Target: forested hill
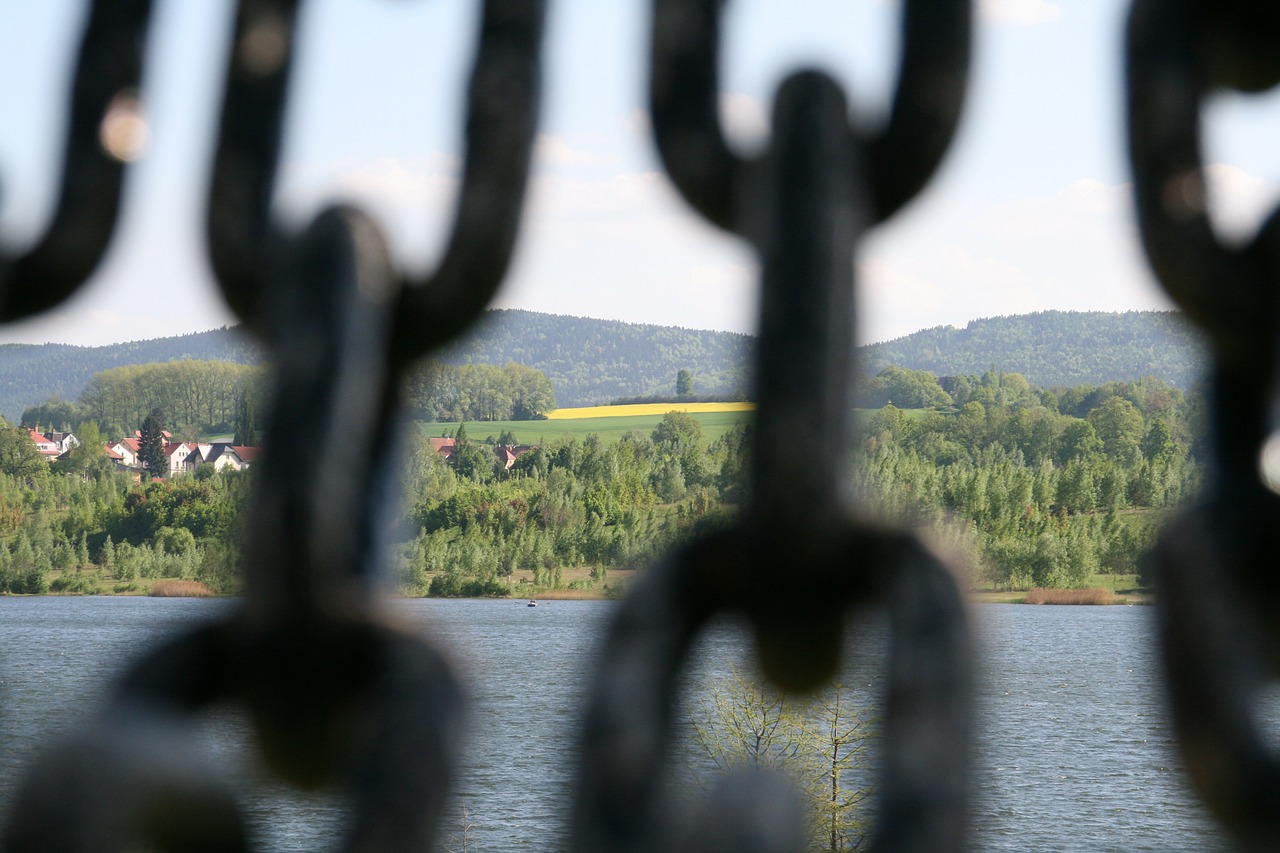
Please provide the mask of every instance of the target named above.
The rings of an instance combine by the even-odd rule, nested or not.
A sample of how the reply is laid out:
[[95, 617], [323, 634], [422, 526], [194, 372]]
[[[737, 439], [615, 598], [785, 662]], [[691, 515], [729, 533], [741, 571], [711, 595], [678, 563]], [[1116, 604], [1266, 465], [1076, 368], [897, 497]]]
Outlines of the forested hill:
[[225, 328], [173, 337], [92, 347], [57, 344], [32, 345], [18, 344], [0, 345], [0, 415], [14, 424], [26, 408], [53, 397], [69, 400], [77, 399], [94, 373], [115, 367], [190, 359], [244, 363], [256, 363], [261, 360], [260, 352], [247, 337], [234, 330]]
[[[512, 361], [540, 369], [551, 379], [559, 406], [597, 405], [622, 397], [674, 395], [676, 372], [685, 368], [693, 374], [695, 396], [730, 395], [745, 391], [748, 355], [752, 339], [748, 335], [544, 314], [517, 310], [493, 310], [467, 338], [434, 358], [452, 364], [484, 363], [502, 366]], [[94, 373], [118, 366], [187, 359], [257, 362], [261, 355], [248, 339], [234, 330], [223, 329], [192, 335], [98, 347], [80, 347], [62, 344], [28, 345], [0, 345], [0, 414], [14, 423], [26, 408], [52, 397], [76, 400]]]
[[930, 371], [938, 375], [979, 375], [991, 368], [1022, 374], [1030, 383], [1044, 387], [1060, 387], [1157, 377], [1186, 390], [1196, 382], [1204, 370], [1204, 360], [1196, 338], [1179, 315], [1169, 312], [1130, 312], [1120, 313], [1049, 311], [1031, 314], [974, 320], [962, 329], [951, 326], [934, 327], [894, 340], [862, 347], [865, 368], [873, 373], [888, 365]]
[[559, 407], [603, 404], [622, 397], [674, 395], [676, 372], [685, 368], [693, 374], [695, 396], [730, 395], [747, 391], [746, 367], [753, 338], [740, 334], [546, 314], [520, 310], [492, 310], [475, 332], [437, 358], [450, 364], [486, 363], [500, 366], [512, 361], [541, 369], [552, 382]]
[[[673, 395], [676, 373], [685, 368], [693, 374], [695, 396], [734, 395], [746, 391], [752, 336], [512, 310], [493, 310], [469, 337], [435, 358], [453, 364], [484, 363], [502, 366], [512, 361], [542, 370], [553, 384], [559, 407], [594, 405], [625, 397]], [[1154, 376], [1186, 389], [1198, 378], [1203, 360], [1190, 335], [1175, 314], [1159, 312], [1053, 312], [975, 320], [963, 328], [939, 327], [862, 348], [864, 368], [873, 373], [888, 364], [946, 375], [981, 374], [991, 368], [1019, 373], [1034, 385], [1067, 387]], [[257, 348], [235, 330], [221, 329], [197, 334], [89, 348], [61, 344], [0, 346], [0, 415], [14, 422], [24, 409], [53, 397], [76, 400], [94, 373], [116, 366], [191, 359], [254, 363], [261, 357]]]

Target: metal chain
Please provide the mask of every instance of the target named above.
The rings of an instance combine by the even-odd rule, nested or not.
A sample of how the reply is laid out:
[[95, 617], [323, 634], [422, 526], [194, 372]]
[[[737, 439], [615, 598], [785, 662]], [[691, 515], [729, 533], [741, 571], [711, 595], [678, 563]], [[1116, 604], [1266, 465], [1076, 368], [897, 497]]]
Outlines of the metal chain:
[[[452, 236], [436, 273], [419, 282], [398, 274], [371, 219], [351, 207], [326, 210], [300, 235], [278, 228], [270, 213], [299, 3], [291, 0], [241, 0], [229, 62], [208, 218], [211, 259], [227, 302], [272, 349], [278, 380], [268, 433], [302, 438], [273, 443], [256, 483], [242, 602], [231, 616], [160, 647], [122, 679], [110, 704], [86, 729], [51, 749], [27, 778], [4, 838], [5, 850], [248, 850], [252, 843], [228, 787], [190, 744], [191, 715], [219, 701], [247, 708], [268, 765], [279, 778], [301, 786], [347, 783], [356, 801], [345, 850], [427, 850], [435, 834], [454, 753], [461, 692], [437, 651], [381, 617], [372, 585], [382, 559], [376, 519], [392, 489], [386, 429], [398, 420], [398, 380], [409, 363], [466, 329], [492, 297], [512, 253], [536, 121], [542, 1], [487, 0], [469, 92], [465, 170]], [[754, 629], [764, 672], [784, 689], [811, 689], [836, 671], [845, 621], [857, 604], [878, 603], [890, 613], [891, 638], [876, 850], [957, 850], [964, 844], [970, 681], [969, 642], [959, 593], [947, 569], [908, 534], [861, 520], [846, 491], [849, 470], [796, 449], [848, 446], [855, 304], [853, 257], [864, 234], [910, 201], [928, 181], [953, 136], [965, 89], [971, 11], [967, 0], [908, 0], [903, 7], [903, 58], [888, 122], [879, 130], [851, 126], [840, 86], [818, 71], [795, 73], [778, 89], [770, 148], [755, 161], [734, 155], [717, 120], [717, 57], [723, 0], [654, 0], [651, 109], [658, 149], [677, 188], [706, 219], [752, 243], [763, 263], [752, 499], [735, 528], [694, 543], [648, 572], [612, 620], [588, 709], [571, 836], [574, 851], [798, 850], [800, 815], [775, 779], [731, 776], [695, 816], [683, 815], [659, 793], [678, 674], [696, 633], [718, 612], [738, 612]], [[1277, 427], [1277, 215], [1243, 248], [1223, 247], [1209, 223], [1198, 135], [1200, 101], [1217, 86], [1259, 90], [1280, 80], [1280, 11], [1261, 0], [1135, 0], [1129, 28], [1130, 142], [1143, 243], [1162, 282], [1211, 341], [1218, 473], [1202, 504], [1166, 538], [1161, 557], [1161, 628], [1179, 737], [1193, 780], [1243, 850], [1280, 847], [1280, 767], [1261, 738], [1256, 706], [1280, 659], [1280, 599], [1270, 570], [1279, 554], [1271, 536], [1280, 502], [1257, 478], [1256, 458]], [[95, 0], [80, 48], [58, 207], [48, 232], [23, 256], [0, 258], [0, 321], [27, 317], [67, 298], [94, 269], [112, 236], [124, 165], [98, 138], [102, 117], [136, 92], [151, 6], [146, 0]], [[325, 465], [299, 464], [298, 453], [323, 456]]]
[[1197, 789], [1241, 850], [1274, 850], [1280, 847], [1280, 764], [1265, 738], [1260, 714], [1264, 693], [1280, 671], [1280, 591], [1274, 574], [1280, 555], [1274, 532], [1280, 513], [1280, 497], [1265, 487], [1258, 469], [1270, 437], [1277, 433], [1280, 326], [1280, 211], [1273, 212], [1253, 239], [1238, 247], [1223, 245], [1212, 228], [1200, 141], [1200, 114], [1204, 100], [1218, 88], [1261, 91], [1280, 81], [1280, 8], [1260, 1], [1135, 0], [1128, 25], [1128, 105], [1130, 158], [1135, 178], [1136, 210], [1146, 253], [1163, 286], [1206, 337], [1212, 361], [1210, 375], [1213, 476], [1197, 506], [1168, 527], [1156, 554], [1159, 626], [1168, 686], [1181, 752]]
[[[230, 617], [158, 648], [125, 675], [109, 705], [92, 726], [50, 751], [25, 782], [5, 838], [5, 850], [245, 850], [250, 842], [230, 792], [191, 747], [189, 715], [216, 702], [236, 702], [247, 710], [266, 766], [280, 779], [306, 788], [329, 783], [352, 791], [354, 818], [341, 848], [352, 852], [429, 850], [443, 807], [458, 737], [461, 689], [439, 653], [421, 639], [398, 630], [378, 612], [374, 581], [381, 562], [379, 524], [396, 479], [391, 469], [402, 372], [415, 359], [474, 322], [495, 291], [510, 256], [534, 138], [544, 4], [533, 0], [487, 0], [470, 87], [464, 176], [453, 237], [437, 274], [427, 281], [404, 281], [394, 270], [381, 236], [368, 217], [350, 208], [328, 209], [297, 237], [275, 227], [270, 213], [298, 3], [281, 0], [243, 0], [238, 9], [210, 201], [209, 236], [215, 270], [229, 303], [272, 350], [276, 388], [267, 430], [268, 451], [256, 481], [245, 550], [243, 602]], [[102, 99], [94, 75], [103, 51], [142, 37], [146, 5], [121, 21], [113, 2], [96, 3], [81, 55], [75, 100]], [[90, 180], [83, 192], [115, 198], [121, 170], [109, 165], [88, 176], [68, 170], [68, 181]], [[96, 236], [110, 233], [110, 210], [76, 225]], [[73, 149], [84, 143], [83, 117], [73, 128]], [[5, 278], [6, 294], [22, 278]]]
[[762, 258], [762, 297], [755, 369], [756, 400], [751, 499], [735, 527], [691, 546], [650, 570], [625, 601], [609, 633], [588, 712], [571, 846], [577, 853], [725, 849], [728, 837], [750, 851], [798, 850], [799, 812], [788, 812], [771, 779], [731, 777], [725, 790], [683, 826], [659, 795], [677, 675], [696, 633], [718, 612], [738, 612], [754, 629], [763, 673], [786, 690], [809, 690], [834, 676], [846, 619], [855, 605], [874, 603], [887, 607], [892, 634], [874, 850], [959, 850], [963, 845], [969, 738], [970, 646], [960, 596], [950, 573], [911, 536], [856, 520], [847, 492], [848, 466], [814, 456], [809, 447], [849, 448], [854, 338], [854, 253], [862, 233], [897, 210], [923, 186], [947, 147], [959, 116], [968, 59], [970, 10], [966, 0], [904, 4], [903, 63], [890, 120], [877, 135], [849, 125], [848, 108], [838, 84], [818, 71], [801, 71], [783, 81], [774, 104], [771, 147], [755, 162], [732, 154], [717, 119], [720, 0], [655, 0], [653, 17], [651, 109], [656, 140], [668, 172], [688, 201], [710, 221], [749, 240]]

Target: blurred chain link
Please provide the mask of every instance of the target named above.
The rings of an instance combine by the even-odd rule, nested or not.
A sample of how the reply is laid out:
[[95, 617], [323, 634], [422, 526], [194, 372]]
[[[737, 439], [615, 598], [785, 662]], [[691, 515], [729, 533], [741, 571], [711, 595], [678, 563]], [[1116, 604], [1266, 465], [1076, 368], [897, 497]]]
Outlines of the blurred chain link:
[[[351, 791], [354, 815], [341, 849], [355, 851], [428, 850], [436, 837], [463, 712], [458, 681], [437, 651], [384, 618], [375, 593], [383, 550], [376, 521], [392, 498], [394, 447], [384, 436], [400, 420], [399, 385], [406, 368], [471, 325], [496, 293], [514, 246], [537, 122], [544, 1], [486, 0], [468, 89], [464, 175], [446, 252], [433, 275], [416, 281], [398, 272], [372, 219], [350, 207], [329, 208], [300, 233], [286, 232], [270, 215], [300, 4], [286, 0], [241, 0], [228, 64], [207, 222], [210, 257], [226, 301], [270, 349], [278, 379], [244, 555], [245, 593], [231, 615], [159, 647], [122, 677], [108, 706], [80, 732], [50, 748], [28, 775], [4, 832], [5, 851], [246, 850], [253, 846], [231, 790], [187, 736], [193, 715], [218, 702], [246, 708], [266, 764], [277, 778], [302, 787], [337, 785]], [[646, 572], [611, 621], [586, 713], [570, 841], [573, 851], [800, 850], [800, 812], [775, 778], [733, 774], [695, 811], [664, 800], [662, 782], [679, 674], [696, 635], [717, 613], [738, 613], [753, 629], [765, 674], [785, 690], [812, 690], [837, 671], [846, 621], [870, 603], [888, 612], [891, 635], [874, 850], [962, 850], [969, 781], [971, 649], [960, 591], [948, 569], [910, 534], [863, 520], [849, 495], [848, 453], [836, 464], [809, 448], [850, 448], [856, 290], [854, 261], [862, 239], [922, 191], [947, 150], [960, 117], [968, 72], [972, 12], [968, 0], [906, 0], [902, 7], [902, 59], [888, 120], [875, 129], [852, 122], [842, 88], [824, 72], [800, 70], [778, 87], [768, 148], [753, 160], [733, 153], [717, 110], [722, 0], [654, 0], [650, 107], [657, 146], [672, 181], [699, 214], [753, 246], [762, 266], [751, 501], [734, 528], [697, 541]], [[1214, 237], [1206, 206], [1198, 123], [1201, 100], [1216, 87], [1262, 90], [1280, 78], [1279, 12], [1260, 0], [1135, 0], [1128, 33], [1130, 138], [1140, 227], [1152, 267], [1211, 343], [1219, 472], [1202, 505], [1167, 537], [1162, 556], [1161, 624], [1180, 741], [1195, 783], [1244, 850], [1280, 848], [1280, 770], [1261, 736], [1256, 710], [1280, 653], [1272, 525], [1280, 506], [1258, 477], [1258, 456], [1276, 429], [1276, 216], [1245, 247], [1226, 247]], [[68, 298], [97, 265], [113, 233], [151, 6], [144, 0], [96, 0], [89, 14], [75, 75], [58, 207], [47, 234], [22, 256], [0, 258], [0, 320], [20, 320]]]
[[1241, 851], [1280, 849], [1280, 764], [1267, 737], [1263, 714], [1280, 664], [1280, 548], [1274, 532], [1280, 517], [1280, 498], [1265, 485], [1264, 467], [1274, 466], [1277, 430], [1280, 267], [1280, 220], [1273, 211], [1253, 238], [1239, 245], [1227, 245], [1214, 233], [1201, 146], [1201, 113], [1206, 100], [1218, 90], [1261, 91], [1280, 82], [1280, 6], [1256, 0], [1135, 0], [1127, 29], [1129, 152], [1134, 175], [1137, 217], [1146, 254], [1162, 285], [1204, 335], [1210, 355], [1210, 425], [1214, 457], [1211, 478], [1198, 504], [1168, 527], [1156, 554], [1159, 624], [1166, 678], [1181, 752], [1197, 790]]

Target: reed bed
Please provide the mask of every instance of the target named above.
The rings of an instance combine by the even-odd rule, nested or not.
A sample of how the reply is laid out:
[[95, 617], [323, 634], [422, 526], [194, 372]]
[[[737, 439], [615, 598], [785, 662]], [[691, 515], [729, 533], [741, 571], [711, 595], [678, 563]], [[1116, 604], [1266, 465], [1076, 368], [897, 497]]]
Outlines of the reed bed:
[[1024, 598], [1025, 604], [1087, 605], [1106, 605], [1121, 603], [1112, 591], [1100, 588], [1080, 589], [1055, 589], [1037, 588], [1029, 591]]
[[148, 596], [153, 597], [214, 597], [215, 593], [206, 585], [200, 582], [187, 580], [159, 580], [152, 584], [148, 592]]

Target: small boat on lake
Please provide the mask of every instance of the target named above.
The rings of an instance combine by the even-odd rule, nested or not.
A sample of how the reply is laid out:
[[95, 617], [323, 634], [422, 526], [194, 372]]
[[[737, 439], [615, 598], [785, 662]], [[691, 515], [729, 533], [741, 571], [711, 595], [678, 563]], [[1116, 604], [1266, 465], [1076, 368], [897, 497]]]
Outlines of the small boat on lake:
[[538, 603], [534, 600], [532, 599], [528, 602], [527, 607], [534, 607], [538, 606]]

